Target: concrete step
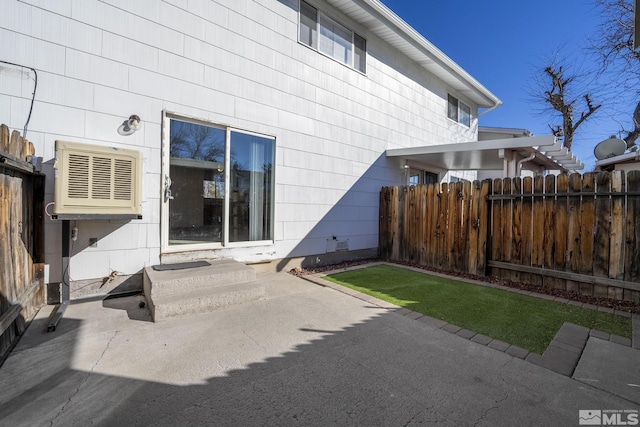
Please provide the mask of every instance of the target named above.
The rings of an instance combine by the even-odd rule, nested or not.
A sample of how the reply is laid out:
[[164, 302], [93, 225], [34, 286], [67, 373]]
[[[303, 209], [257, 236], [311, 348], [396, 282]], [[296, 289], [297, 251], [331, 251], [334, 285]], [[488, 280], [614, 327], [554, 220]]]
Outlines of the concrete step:
[[179, 294], [167, 295], [159, 297], [154, 297], [152, 302], [149, 306], [154, 322], [158, 322], [175, 317], [206, 312], [262, 298], [265, 293], [264, 285], [259, 282], [236, 283], [231, 285], [214, 287], [207, 289], [197, 289]]
[[173, 317], [204, 312], [261, 298], [264, 294], [264, 285], [256, 281], [256, 274], [254, 269], [239, 262], [231, 260], [209, 261], [211, 265], [185, 269], [157, 271], [151, 267], [144, 268], [144, 292], [153, 320], [157, 322]]
[[203, 288], [208, 288], [217, 284], [226, 284], [250, 282], [256, 280], [256, 273], [254, 269], [244, 264], [237, 261], [225, 259], [209, 261], [211, 265], [185, 269], [157, 271], [150, 267], [145, 268], [145, 274], [144, 281], [146, 294], [147, 282], [152, 283], [152, 297], [165, 295], [180, 294], [187, 291]]

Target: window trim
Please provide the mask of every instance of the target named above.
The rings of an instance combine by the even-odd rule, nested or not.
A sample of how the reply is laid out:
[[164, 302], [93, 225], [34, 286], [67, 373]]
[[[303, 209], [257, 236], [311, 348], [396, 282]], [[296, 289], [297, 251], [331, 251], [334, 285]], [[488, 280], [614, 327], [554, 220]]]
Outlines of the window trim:
[[[350, 28], [338, 20], [327, 14], [314, 5], [304, 0], [300, 0], [298, 12], [298, 42], [306, 47], [311, 49], [336, 62], [353, 70], [362, 74], [366, 75], [367, 65], [367, 39]], [[351, 36], [351, 46], [349, 63], [344, 62], [327, 53], [323, 52], [320, 48], [321, 28], [321, 18], [339, 26], [350, 32]], [[314, 33], [316, 37], [311, 36], [311, 45], [302, 40], [300, 28], [302, 23], [302, 15], [303, 4], [310, 8], [314, 9], [316, 12], [315, 22], [316, 26]], [[360, 70], [360, 64], [356, 64], [356, 51], [362, 52], [363, 60], [357, 62], [362, 62]], [[362, 42], [363, 46], [361, 47], [356, 44], [356, 39]]]
[[[461, 100], [457, 97], [449, 93], [447, 99], [447, 118], [469, 128], [471, 127], [472, 117], [471, 106]], [[462, 119], [463, 115], [461, 113], [465, 106], [468, 111], [468, 123]], [[455, 102], [456, 108], [455, 112], [456, 118], [451, 117], [452, 107], [452, 100], [456, 101]]]

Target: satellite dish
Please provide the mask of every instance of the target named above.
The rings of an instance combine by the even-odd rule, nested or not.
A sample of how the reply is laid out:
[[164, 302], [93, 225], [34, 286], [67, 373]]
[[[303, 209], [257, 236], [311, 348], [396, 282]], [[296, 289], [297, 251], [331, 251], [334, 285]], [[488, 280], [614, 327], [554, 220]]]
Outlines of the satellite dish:
[[594, 152], [595, 157], [599, 160], [603, 160], [612, 157], [624, 154], [627, 147], [626, 142], [613, 136], [610, 137], [610, 138], [601, 142], [595, 147]]

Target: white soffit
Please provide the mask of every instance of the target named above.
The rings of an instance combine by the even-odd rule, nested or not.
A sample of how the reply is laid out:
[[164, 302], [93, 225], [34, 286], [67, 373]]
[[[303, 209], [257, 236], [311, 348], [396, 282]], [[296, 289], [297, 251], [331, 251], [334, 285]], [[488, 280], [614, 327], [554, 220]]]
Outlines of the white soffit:
[[502, 104], [498, 98], [418, 32], [394, 13], [379, 0], [325, 0], [330, 4], [360, 24], [444, 82], [475, 103], [481, 108], [494, 108]]
[[583, 170], [584, 165], [572, 152], [561, 146], [554, 136], [534, 136], [530, 137], [512, 138], [459, 143], [416, 147], [386, 150], [386, 157], [396, 157], [413, 160], [447, 170], [503, 170], [505, 158], [510, 160], [510, 152], [514, 151], [524, 157], [535, 156], [531, 161], [541, 165], [548, 169], [571, 171]]

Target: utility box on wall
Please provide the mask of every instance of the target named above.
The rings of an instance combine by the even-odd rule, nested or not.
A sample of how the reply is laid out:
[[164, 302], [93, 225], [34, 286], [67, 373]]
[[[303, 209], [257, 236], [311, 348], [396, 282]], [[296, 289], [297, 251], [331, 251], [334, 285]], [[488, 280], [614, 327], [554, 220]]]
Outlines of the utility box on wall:
[[141, 151], [63, 141], [56, 141], [55, 180], [54, 201], [54, 217], [85, 216], [123, 216], [131, 218], [141, 218], [142, 210], [141, 202], [142, 164]]

